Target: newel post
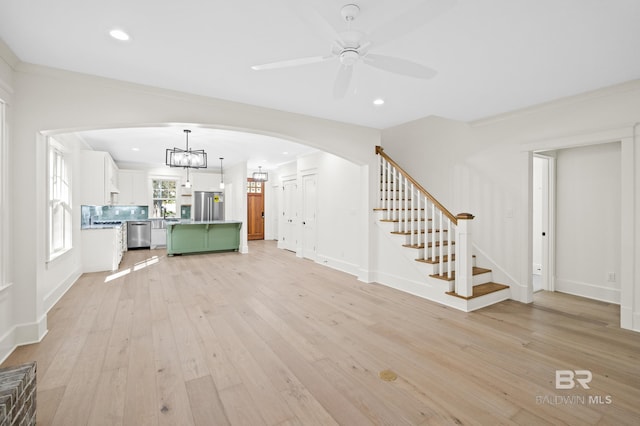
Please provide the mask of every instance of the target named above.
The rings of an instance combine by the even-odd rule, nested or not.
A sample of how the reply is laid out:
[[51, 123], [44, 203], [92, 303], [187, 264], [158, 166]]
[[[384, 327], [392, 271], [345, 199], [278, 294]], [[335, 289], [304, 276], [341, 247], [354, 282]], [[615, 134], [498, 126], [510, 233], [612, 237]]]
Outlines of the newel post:
[[473, 266], [472, 259], [472, 221], [474, 217], [471, 213], [461, 213], [456, 216], [457, 221], [456, 234], [456, 268], [455, 291], [457, 295], [464, 297], [471, 297], [473, 293], [473, 277], [472, 270]]

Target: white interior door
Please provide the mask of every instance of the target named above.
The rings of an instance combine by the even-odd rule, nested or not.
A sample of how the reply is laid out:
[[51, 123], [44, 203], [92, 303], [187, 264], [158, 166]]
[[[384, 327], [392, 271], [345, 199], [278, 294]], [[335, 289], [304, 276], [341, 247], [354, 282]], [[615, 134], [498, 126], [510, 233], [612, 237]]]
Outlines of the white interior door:
[[281, 226], [280, 247], [292, 251], [296, 251], [296, 245], [297, 241], [296, 236], [296, 220], [295, 195], [297, 188], [296, 180], [283, 181], [283, 210], [281, 218]]
[[316, 231], [317, 205], [317, 174], [313, 174], [303, 176], [302, 181], [302, 196], [303, 200], [302, 205], [302, 257], [314, 260], [316, 259], [317, 235]]
[[551, 244], [553, 235], [551, 235], [552, 221], [551, 221], [553, 205], [553, 194], [554, 158], [536, 154], [533, 158], [534, 165], [533, 170], [533, 227], [532, 231], [533, 235], [533, 291], [544, 290], [548, 290], [553, 291], [552, 278], [552, 261]]

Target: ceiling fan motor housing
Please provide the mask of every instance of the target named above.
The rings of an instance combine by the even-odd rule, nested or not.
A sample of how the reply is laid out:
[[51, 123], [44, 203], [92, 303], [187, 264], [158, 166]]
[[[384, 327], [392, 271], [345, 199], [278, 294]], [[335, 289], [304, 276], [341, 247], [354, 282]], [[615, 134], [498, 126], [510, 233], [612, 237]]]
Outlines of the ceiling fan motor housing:
[[340, 61], [343, 65], [347, 66], [351, 66], [355, 64], [359, 58], [359, 54], [357, 50], [355, 49], [345, 48], [340, 54]]

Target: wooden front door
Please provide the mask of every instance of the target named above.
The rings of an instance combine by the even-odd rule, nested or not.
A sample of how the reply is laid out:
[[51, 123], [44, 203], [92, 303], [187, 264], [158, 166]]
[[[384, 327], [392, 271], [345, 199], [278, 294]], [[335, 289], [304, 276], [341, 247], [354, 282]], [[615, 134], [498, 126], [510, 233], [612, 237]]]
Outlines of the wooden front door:
[[264, 239], [264, 192], [265, 182], [255, 181], [251, 178], [247, 178], [247, 210], [248, 214], [247, 225], [248, 240], [260, 240]]

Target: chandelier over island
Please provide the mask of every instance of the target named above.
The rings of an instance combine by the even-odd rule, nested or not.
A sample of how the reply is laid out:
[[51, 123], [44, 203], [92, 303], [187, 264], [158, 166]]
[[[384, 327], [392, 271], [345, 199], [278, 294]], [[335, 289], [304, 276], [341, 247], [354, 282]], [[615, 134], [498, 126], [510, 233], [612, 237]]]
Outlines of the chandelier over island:
[[191, 131], [187, 129], [184, 130], [186, 137], [186, 149], [184, 150], [176, 147], [166, 150], [166, 165], [172, 167], [195, 168], [207, 168], [207, 155], [204, 150], [191, 150], [189, 147], [189, 143], [188, 138]]

